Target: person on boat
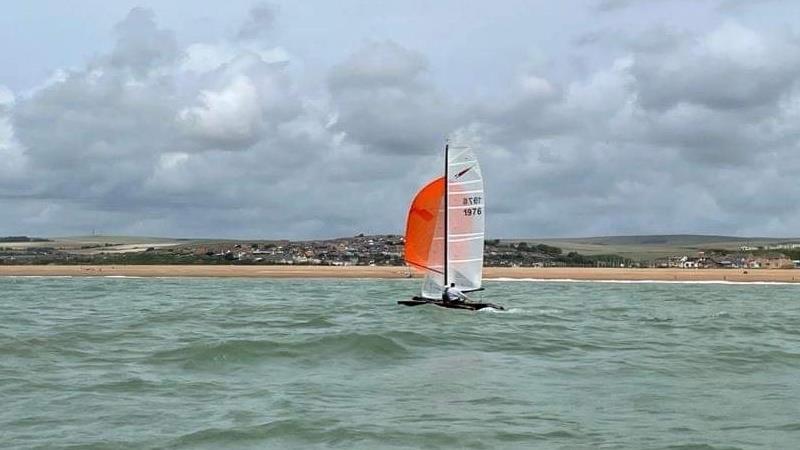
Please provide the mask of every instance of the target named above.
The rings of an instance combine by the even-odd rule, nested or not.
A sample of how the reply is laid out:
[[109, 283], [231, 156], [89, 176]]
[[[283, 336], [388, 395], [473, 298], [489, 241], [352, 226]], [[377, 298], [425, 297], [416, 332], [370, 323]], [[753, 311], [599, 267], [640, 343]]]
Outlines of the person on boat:
[[463, 303], [467, 298], [459, 289], [455, 287], [455, 283], [451, 283], [449, 287], [446, 287], [443, 293], [443, 301], [451, 303]]

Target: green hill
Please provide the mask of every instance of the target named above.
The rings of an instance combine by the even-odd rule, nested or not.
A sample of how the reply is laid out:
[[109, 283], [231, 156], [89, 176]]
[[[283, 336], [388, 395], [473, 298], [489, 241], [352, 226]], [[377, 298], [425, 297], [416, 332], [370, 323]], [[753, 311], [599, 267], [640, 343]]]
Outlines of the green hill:
[[649, 260], [660, 257], [686, 255], [694, 255], [699, 251], [717, 249], [731, 251], [737, 251], [741, 245], [758, 246], [790, 242], [800, 242], [799, 238], [781, 238], [747, 237], [708, 235], [636, 235], [634, 236], [613, 236], [566, 238], [528, 239], [509, 239], [503, 241], [524, 241], [530, 243], [542, 243], [562, 248], [564, 252], [574, 251], [585, 255], [614, 254], [637, 260]]

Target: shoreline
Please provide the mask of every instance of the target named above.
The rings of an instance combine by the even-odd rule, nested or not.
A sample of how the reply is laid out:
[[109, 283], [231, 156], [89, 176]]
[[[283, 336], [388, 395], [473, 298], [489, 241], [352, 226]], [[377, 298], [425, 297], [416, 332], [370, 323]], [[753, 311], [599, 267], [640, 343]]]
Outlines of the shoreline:
[[[0, 277], [17, 276], [36, 276], [40, 277], [57, 276], [144, 277], [225, 277], [254, 278], [363, 278], [386, 279], [419, 278], [419, 274], [405, 267], [393, 266], [277, 266], [206, 265], [0, 265]], [[800, 269], [685, 269], [583, 268], [524, 268], [486, 267], [484, 271], [484, 279], [574, 281], [661, 281], [685, 282], [690, 281], [800, 283]]]

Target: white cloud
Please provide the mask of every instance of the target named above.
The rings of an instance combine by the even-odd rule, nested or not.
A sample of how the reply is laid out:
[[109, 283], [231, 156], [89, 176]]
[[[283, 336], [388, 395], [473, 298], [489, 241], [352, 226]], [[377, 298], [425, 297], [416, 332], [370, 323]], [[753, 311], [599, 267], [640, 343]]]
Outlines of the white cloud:
[[534, 75], [525, 75], [520, 81], [521, 88], [525, 94], [534, 97], [546, 98], [554, 95], [556, 91], [553, 85], [545, 79]]
[[261, 100], [254, 84], [248, 77], [242, 75], [234, 78], [229, 85], [218, 91], [201, 91], [199, 99], [200, 106], [185, 108], [178, 113], [178, 118], [181, 124], [191, 136], [203, 139], [208, 139], [221, 144], [227, 143], [233, 145], [252, 142], [258, 139], [262, 119]]
[[185, 49], [183, 59], [179, 70], [186, 72], [193, 72], [197, 74], [203, 74], [223, 68], [226, 64], [232, 64], [243, 52], [255, 54], [265, 63], [288, 63], [291, 59], [289, 53], [284, 49], [280, 47], [263, 48], [260, 44], [247, 42], [234, 45], [227, 43], [210, 44], [206, 43], [195, 43], [190, 45]]
[[742, 26], [736, 22], [728, 21], [718, 28], [709, 33], [702, 41], [698, 49], [700, 55], [707, 55], [717, 58], [728, 58], [746, 67], [757, 68], [769, 63], [768, 56], [769, 50], [763, 38], [756, 32]]
[[15, 101], [15, 97], [12, 91], [6, 87], [0, 84], [0, 108], [8, 108], [13, 107]]
[[193, 72], [201, 74], [213, 71], [230, 62], [236, 57], [235, 48], [222, 44], [195, 43], [188, 46], [185, 50], [183, 60], [180, 67], [180, 71]]
[[14, 131], [10, 118], [10, 113], [15, 104], [15, 97], [12, 91], [4, 86], [0, 85], [0, 192], [3, 192], [6, 185], [13, 186], [12, 182], [24, 177], [25, 157], [22, 148], [17, 141], [15, 136]]

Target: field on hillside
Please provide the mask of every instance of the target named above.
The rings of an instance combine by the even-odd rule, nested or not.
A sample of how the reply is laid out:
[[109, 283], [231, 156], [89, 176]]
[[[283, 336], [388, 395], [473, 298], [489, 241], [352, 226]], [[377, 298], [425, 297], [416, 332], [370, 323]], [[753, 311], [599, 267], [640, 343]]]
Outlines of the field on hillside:
[[97, 236], [53, 237], [47, 241], [27, 242], [6, 242], [0, 243], [0, 247], [16, 249], [39, 248], [50, 248], [82, 254], [90, 254], [102, 251], [111, 253], [120, 252], [131, 252], [144, 251], [148, 248], [170, 247], [192, 242], [192, 240], [152, 237], [118, 236]]
[[[529, 243], [541, 243], [562, 248], [565, 253], [573, 251], [586, 255], [613, 254], [636, 260], [651, 260], [655, 258], [684, 255], [694, 256], [698, 251], [717, 249], [731, 251], [737, 251], [741, 245], [756, 246], [773, 245], [781, 243], [800, 242], [798, 238], [775, 238], [687, 235], [650, 235], [648, 236], [624, 236], [573, 238], [533, 239], [521, 239]], [[519, 241], [511, 239], [507, 241]]]

